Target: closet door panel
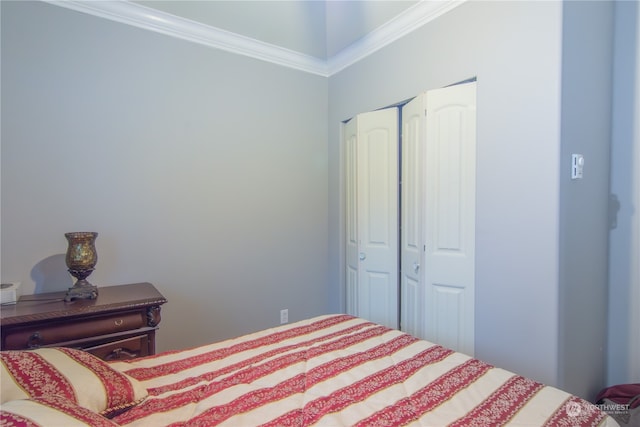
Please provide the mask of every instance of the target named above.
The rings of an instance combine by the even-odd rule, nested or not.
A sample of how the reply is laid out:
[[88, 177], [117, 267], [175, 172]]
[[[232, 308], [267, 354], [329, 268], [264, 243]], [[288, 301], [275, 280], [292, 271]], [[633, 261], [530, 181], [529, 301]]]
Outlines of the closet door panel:
[[462, 340], [464, 336], [465, 313], [464, 308], [465, 303], [464, 299], [466, 295], [465, 289], [461, 287], [446, 286], [433, 284], [434, 308], [434, 323], [435, 336], [431, 337], [435, 342], [448, 348], [457, 349], [463, 348], [465, 344]]
[[346, 251], [346, 284], [347, 312], [393, 328], [398, 328], [398, 208], [398, 114], [397, 107], [358, 115], [344, 126], [345, 159]]
[[427, 132], [425, 179], [426, 190], [425, 205], [425, 286], [426, 306], [425, 338], [448, 346], [458, 351], [473, 355], [474, 349], [474, 295], [475, 273], [475, 192], [476, 90], [473, 82], [427, 92]]
[[357, 115], [357, 134], [358, 222], [359, 258], [360, 262], [359, 289], [369, 297], [359, 298], [359, 309], [363, 316], [370, 320], [394, 328], [398, 328], [398, 230], [399, 224], [398, 211], [399, 207], [398, 182], [398, 112], [396, 107]]
[[358, 279], [359, 273], [358, 244], [357, 177], [357, 124], [355, 119], [353, 119], [343, 126], [343, 139], [345, 146], [345, 204], [346, 208], [345, 217], [346, 224], [345, 228], [346, 242], [346, 275], [345, 279], [346, 287], [346, 313], [353, 315], [358, 316]]
[[401, 326], [402, 330], [417, 336], [423, 336], [424, 312], [424, 295], [422, 275], [423, 255], [423, 219], [424, 179], [423, 174], [426, 137], [425, 132], [426, 113], [425, 108], [425, 97], [423, 93], [404, 106], [402, 110], [402, 140], [401, 187], [401, 271], [400, 275], [401, 297]]

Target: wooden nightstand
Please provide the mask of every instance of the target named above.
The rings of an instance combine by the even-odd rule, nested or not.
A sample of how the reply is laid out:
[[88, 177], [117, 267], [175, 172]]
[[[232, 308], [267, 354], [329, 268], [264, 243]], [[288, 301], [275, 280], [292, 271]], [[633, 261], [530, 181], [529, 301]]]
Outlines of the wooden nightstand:
[[0, 310], [1, 344], [0, 350], [18, 350], [58, 346], [71, 347], [85, 350], [105, 360], [117, 360], [128, 359], [155, 354], [155, 334], [161, 319], [160, 313], [161, 305], [167, 301], [151, 283], [139, 283], [119, 286], [99, 287], [98, 299], [91, 300], [76, 300], [64, 303], [65, 292], [28, 295], [22, 296], [15, 305], [2, 306]]

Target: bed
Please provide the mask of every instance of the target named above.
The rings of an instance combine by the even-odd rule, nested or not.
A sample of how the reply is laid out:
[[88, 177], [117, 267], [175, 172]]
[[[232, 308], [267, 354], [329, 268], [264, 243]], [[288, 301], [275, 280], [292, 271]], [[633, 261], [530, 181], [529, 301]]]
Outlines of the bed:
[[[575, 396], [407, 334], [350, 315], [326, 315], [269, 329], [221, 342], [178, 351], [171, 351], [126, 362], [106, 363], [69, 349], [55, 349], [55, 357], [45, 354], [28, 363], [22, 361], [23, 351], [3, 356], [4, 375], [20, 376], [26, 366], [30, 373], [19, 391], [5, 391], [6, 378], [2, 378], [3, 413], [0, 425], [37, 425], [53, 417], [38, 418], [33, 407], [15, 409], [7, 405], [36, 405], [64, 412], [66, 405], [73, 405], [75, 412], [67, 410], [84, 425], [157, 426], [431, 426], [616, 426], [615, 421], [593, 405]], [[52, 365], [60, 364], [68, 357], [86, 366], [88, 372], [98, 376], [108, 394], [119, 394], [97, 403], [88, 395], [96, 388], [77, 378], [68, 380], [74, 390], [43, 393], [38, 387], [55, 382], [50, 377], [68, 377], [70, 373], [49, 374]], [[77, 367], [68, 371], [79, 376]], [[18, 424], [25, 419], [33, 424]], [[65, 387], [56, 385], [54, 391]]]

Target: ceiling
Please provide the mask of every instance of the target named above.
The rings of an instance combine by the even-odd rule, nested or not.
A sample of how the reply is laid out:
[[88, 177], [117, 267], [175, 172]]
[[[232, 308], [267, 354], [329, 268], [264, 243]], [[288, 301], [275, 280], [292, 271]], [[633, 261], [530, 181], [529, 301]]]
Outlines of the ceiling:
[[283, 1], [247, 0], [238, 1], [222, 0], [197, 1], [189, 0], [142, 0], [134, 3], [254, 39], [324, 60], [331, 57], [416, 4], [418, 1], [398, 0], [347, 1], [341, 0], [287, 0]]

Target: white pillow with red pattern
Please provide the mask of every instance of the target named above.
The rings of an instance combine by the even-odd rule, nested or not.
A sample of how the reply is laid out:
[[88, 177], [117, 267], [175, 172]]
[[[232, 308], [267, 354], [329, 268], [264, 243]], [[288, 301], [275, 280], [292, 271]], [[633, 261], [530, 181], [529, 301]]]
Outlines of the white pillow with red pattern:
[[55, 396], [59, 396], [81, 407], [105, 416], [115, 415], [143, 401], [149, 395], [140, 382], [129, 376], [112, 368], [108, 363], [87, 352], [69, 348], [56, 347], [19, 351], [0, 351], [0, 404], [10, 401]]

